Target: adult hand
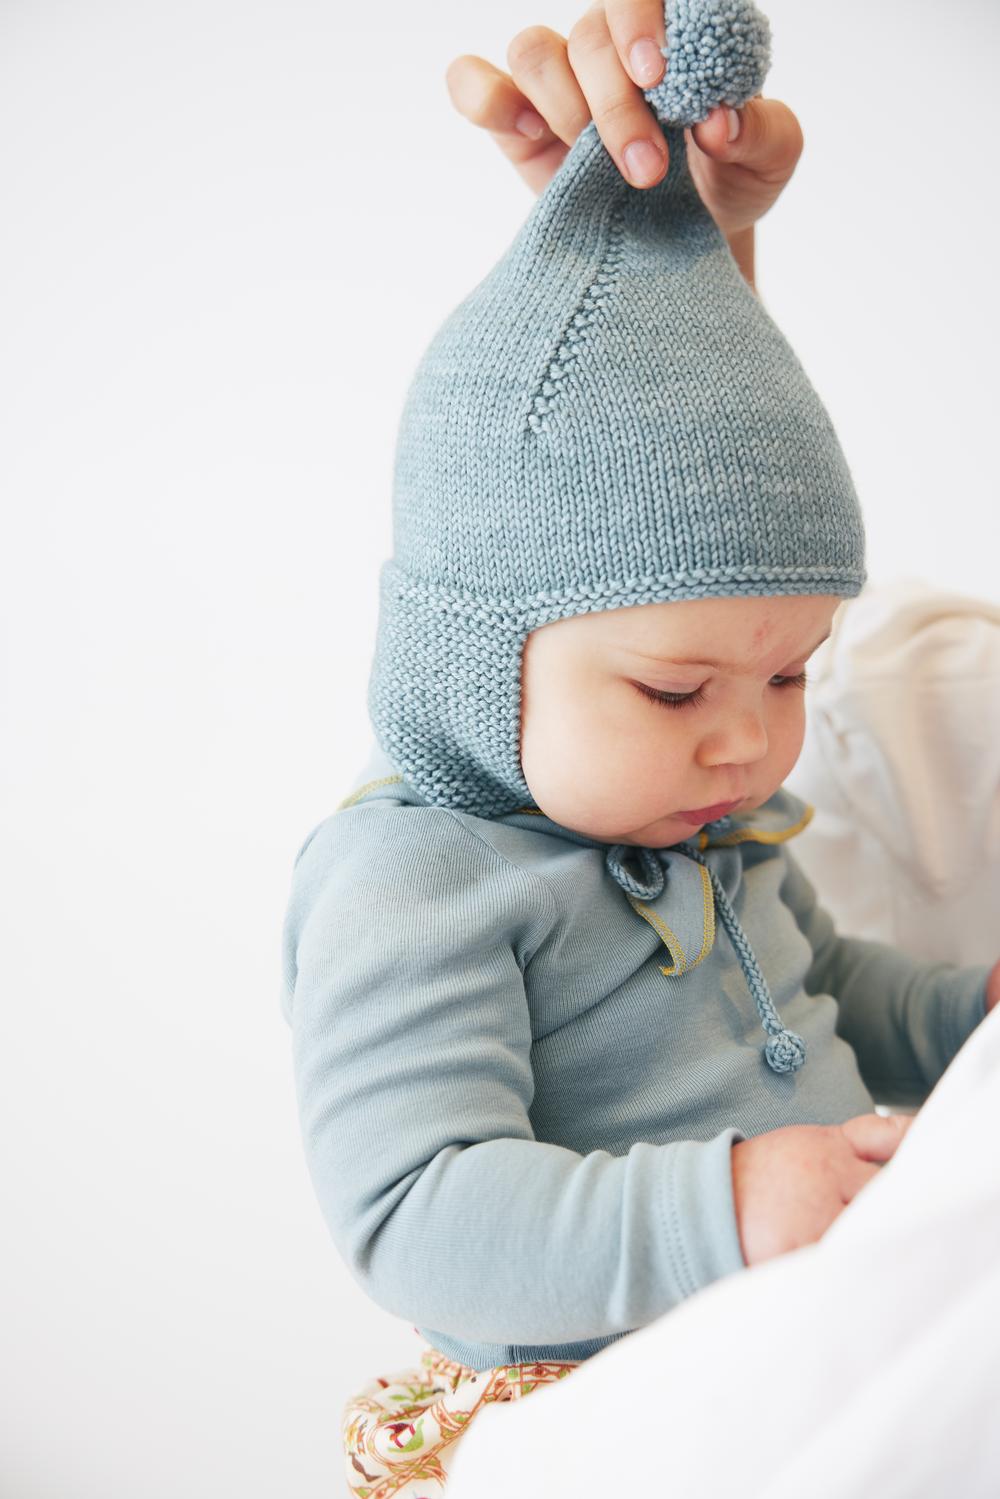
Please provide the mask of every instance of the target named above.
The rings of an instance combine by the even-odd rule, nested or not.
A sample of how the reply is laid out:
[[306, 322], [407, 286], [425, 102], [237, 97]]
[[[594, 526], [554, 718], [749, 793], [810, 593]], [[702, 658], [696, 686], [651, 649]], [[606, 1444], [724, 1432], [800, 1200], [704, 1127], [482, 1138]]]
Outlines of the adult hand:
[[[582, 14], [567, 38], [543, 25], [531, 25], [515, 35], [507, 50], [508, 74], [481, 57], [465, 54], [451, 61], [445, 77], [453, 104], [464, 117], [489, 132], [530, 188], [540, 194], [557, 169], [573, 142], [591, 119], [624, 177], [636, 187], [652, 187], [667, 174], [668, 152], [662, 129], [642, 91], [660, 81], [664, 71], [665, 30], [663, 0], [599, 0]], [[691, 174], [702, 199], [721, 231], [729, 239], [752, 226], [773, 205], [792, 175], [804, 145], [798, 118], [783, 102], [756, 96], [738, 111], [720, 107], [686, 133]], [[729, 139], [734, 119], [739, 133]]]

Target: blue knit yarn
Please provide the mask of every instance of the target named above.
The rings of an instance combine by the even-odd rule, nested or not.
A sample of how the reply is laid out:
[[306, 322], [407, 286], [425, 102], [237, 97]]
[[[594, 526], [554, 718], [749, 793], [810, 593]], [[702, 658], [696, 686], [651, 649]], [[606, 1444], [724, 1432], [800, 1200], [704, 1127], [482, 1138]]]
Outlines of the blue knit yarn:
[[763, 1027], [770, 1037], [763, 1050], [768, 1065], [778, 1074], [797, 1070], [805, 1061], [806, 1047], [802, 1037], [784, 1027], [771, 996], [770, 991], [755, 955], [716, 873], [708, 864], [702, 853], [692, 845], [685, 845], [685, 853], [705, 868], [714, 892], [715, 905], [739, 959]]
[[863, 525], [850, 473], [828, 415], [789, 344], [745, 281], [689, 175], [683, 129], [721, 103], [740, 105], [762, 89], [769, 60], [769, 24], [748, 0], [667, 0], [667, 76], [645, 95], [663, 121], [671, 161], [666, 178], [651, 190], [634, 189], [624, 180], [591, 121], [580, 134], [500, 261], [446, 319], [418, 364], [401, 416], [394, 466], [394, 555], [381, 567], [378, 633], [369, 687], [369, 712], [381, 747], [428, 802], [488, 817], [532, 802], [519, 762], [520, 665], [528, 632], [556, 618], [646, 603], [711, 596], [798, 594], [856, 595], [865, 583]]
[[742, 0], [676, 0], [665, 11], [668, 67], [661, 82], [644, 93], [660, 119], [690, 126], [705, 118], [719, 104], [740, 106], [760, 90], [770, 63], [770, 26], [766, 17]]

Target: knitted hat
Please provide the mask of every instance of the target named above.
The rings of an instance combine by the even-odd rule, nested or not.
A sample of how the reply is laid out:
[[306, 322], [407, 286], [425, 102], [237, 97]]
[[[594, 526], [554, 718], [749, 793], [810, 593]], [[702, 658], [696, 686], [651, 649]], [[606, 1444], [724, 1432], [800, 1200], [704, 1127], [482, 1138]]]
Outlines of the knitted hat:
[[705, 118], [718, 103], [739, 106], [760, 92], [769, 62], [770, 25], [748, 0], [667, 0], [665, 79], [643, 93], [664, 126], [670, 157], [668, 175], [652, 189], [634, 189], [622, 176], [591, 121], [577, 138], [501, 260], [444, 321], [416, 369], [401, 416], [394, 466], [394, 555], [381, 566], [379, 623], [367, 701], [376, 736], [385, 753], [429, 803], [492, 817], [534, 803], [519, 762], [521, 652], [528, 632], [552, 620], [586, 612], [708, 596], [859, 593], [865, 580], [863, 525], [849, 470], [826, 411], [790, 346], [745, 280], [690, 178], [683, 127]]

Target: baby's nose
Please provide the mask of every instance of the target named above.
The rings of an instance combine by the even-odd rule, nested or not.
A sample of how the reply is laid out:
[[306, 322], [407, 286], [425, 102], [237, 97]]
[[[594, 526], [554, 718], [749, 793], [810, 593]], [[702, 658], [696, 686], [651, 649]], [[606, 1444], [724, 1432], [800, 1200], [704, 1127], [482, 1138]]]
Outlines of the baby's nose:
[[704, 743], [702, 763], [711, 765], [752, 763], [760, 760], [767, 754], [769, 743], [766, 727], [762, 715], [752, 708], [730, 715], [723, 724], [717, 726]]

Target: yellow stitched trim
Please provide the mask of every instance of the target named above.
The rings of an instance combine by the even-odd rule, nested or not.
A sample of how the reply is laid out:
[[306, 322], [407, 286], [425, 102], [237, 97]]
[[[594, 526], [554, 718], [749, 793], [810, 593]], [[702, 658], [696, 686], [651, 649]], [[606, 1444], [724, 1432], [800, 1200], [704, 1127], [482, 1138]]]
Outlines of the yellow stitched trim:
[[785, 841], [805, 828], [814, 816], [815, 807], [808, 803], [801, 819], [796, 823], [784, 829], [771, 831], [761, 829], [747, 828], [737, 829], [722, 835], [709, 844], [705, 833], [699, 835], [707, 840], [699, 845], [702, 849], [706, 846], [714, 847], [729, 846], [746, 841], [753, 841], [765, 844], [775, 844]]
[[708, 871], [703, 865], [697, 865], [702, 877], [703, 887], [703, 923], [704, 929], [702, 947], [698, 955], [689, 966], [692, 968], [702, 961], [714, 944], [715, 929], [714, 898]]
[[715, 921], [713, 893], [707, 869], [699, 865], [703, 888], [703, 937], [701, 949], [694, 961], [688, 962], [682, 945], [676, 934], [653, 910], [626, 893], [630, 903], [637, 912], [654, 927], [667, 947], [674, 962], [672, 968], [660, 964], [660, 971], [667, 976], [679, 975], [688, 971], [702, 961], [712, 949], [715, 936]]
[[400, 782], [405, 778], [400, 774], [377, 779], [367, 783], [344, 799], [335, 809], [336, 812], [350, 806], [376, 787]]
[[711, 950], [714, 943], [715, 929], [714, 899], [708, 870], [699, 864], [703, 887], [703, 937], [701, 949], [695, 959], [680, 968], [668, 968], [661, 965], [661, 972], [668, 976], [688, 971], [702, 961]]
[[514, 814], [509, 815], [520, 814], [544, 816], [547, 816], [541, 809], [524, 807], [522, 808], [514, 809]]
[[674, 961], [674, 966], [670, 968], [661, 967], [661, 972], [669, 976], [682, 973], [686, 970], [686, 960], [683, 948], [677, 936], [656, 913], [626, 892], [627, 898], [637, 912], [657, 931]]

